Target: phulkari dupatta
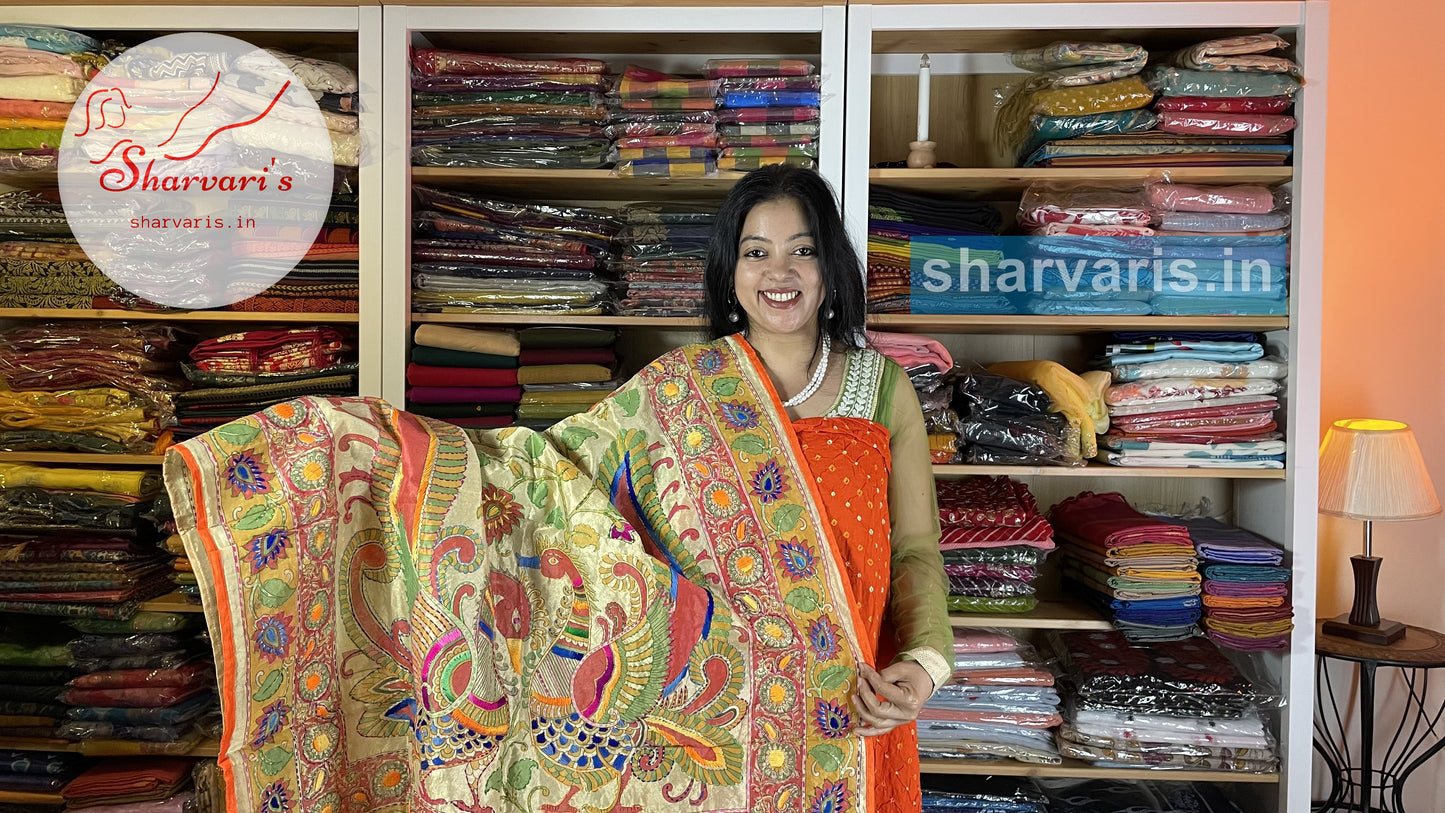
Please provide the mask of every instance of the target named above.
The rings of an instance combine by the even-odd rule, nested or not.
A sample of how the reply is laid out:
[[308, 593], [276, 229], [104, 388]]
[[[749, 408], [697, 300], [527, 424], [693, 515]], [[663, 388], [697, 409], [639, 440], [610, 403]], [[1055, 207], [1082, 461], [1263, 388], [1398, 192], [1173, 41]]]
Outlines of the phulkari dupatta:
[[591, 411], [540, 433], [514, 429], [468, 435], [458, 428], [359, 398], [299, 398], [218, 428], [172, 449], [164, 469], [186, 549], [201, 581], [220, 672], [225, 721], [219, 760], [228, 779], [230, 811], [624, 811], [653, 810], [862, 813], [867, 809], [865, 752], [848, 710], [861, 651], [849, 592], [782, 407], [744, 343], [728, 339], [669, 352]]

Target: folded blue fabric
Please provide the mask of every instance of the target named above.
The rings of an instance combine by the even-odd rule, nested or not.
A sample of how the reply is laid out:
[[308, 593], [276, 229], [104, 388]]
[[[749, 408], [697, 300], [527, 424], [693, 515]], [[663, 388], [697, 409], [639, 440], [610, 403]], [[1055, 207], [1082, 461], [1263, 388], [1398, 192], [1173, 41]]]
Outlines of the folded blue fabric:
[[1152, 299], [1153, 310], [1156, 315], [1237, 315], [1246, 316], [1287, 315], [1287, 302], [1283, 299], [1245, 298], [1226, 298], [1207, 296], [1161, 296]]
[[1205, 566], [1202, 572], [1206, 579], [1228, 582], [1272, 584], [1289, 583], [1291, 576], [1290, 569], [1265, 565], [1246, 565], [1212, 564]]
[[820, 91], [729, 91], [722, 94], [720, 106], [726, 108], [748, 108], [781, 106], [786, 107], [819, 107], [821, 96]]
[[1212, 518], [1200, 518], [1181, 520], [1164, 518], [1168, 521], [1183, 525], [1188, 529], [1199, 555], [1208, 562], [1237, 565], [1256, 565], [1279, 566], [1283, 560], [1283, 550], [1262, 536], [1245, 529], [1231, 526]]
[[911, 313], [918, 314], [945, 315], [950, 314], [1016, 314], [1018, 311], [1007, 296], [1000, 295], [922, 294], [913, 292], [909, 298]]
[[1152, 310], [1148, 301], [1100, 298], [1053, 300], [1040, 297], [1029, 297], [1025, 307], [1029, 313], [1039, 315], [1090, 315], [1095, 314], [1118, 315], [1149, 315]]

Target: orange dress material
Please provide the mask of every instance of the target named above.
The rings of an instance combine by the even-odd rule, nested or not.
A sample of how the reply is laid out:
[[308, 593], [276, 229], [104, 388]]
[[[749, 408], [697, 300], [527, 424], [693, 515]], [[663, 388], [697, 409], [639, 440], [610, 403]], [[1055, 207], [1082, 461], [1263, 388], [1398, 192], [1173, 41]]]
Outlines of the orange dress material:
[[[863, 648], [876, 650], [875, 667], [881, 669], [900, 657], [920, 661], [938, 686], [947, 679], [951, 665], [952, 636], [944, 600], [947, 590], [938, 549], [937, 510], [921, 415], [913, 389], [899, 366], [870, 349], [847, 353], [844, 381], [837, 399], [824, 416], [792, 420], [793, 432], [828, 522], [835, 555], [851, 587]], [[908, 724], [879, 737], [866, 737], [870, 812], [913, 813], [922, 810], [916, 725]], [[896, 453], [902, 462], [912, 462], [905, 482], [894, 469]], [[826, 643], [826, 637], [809, 636], [811, 644]], [[906, 521], [900, 508], [912, 513]]]

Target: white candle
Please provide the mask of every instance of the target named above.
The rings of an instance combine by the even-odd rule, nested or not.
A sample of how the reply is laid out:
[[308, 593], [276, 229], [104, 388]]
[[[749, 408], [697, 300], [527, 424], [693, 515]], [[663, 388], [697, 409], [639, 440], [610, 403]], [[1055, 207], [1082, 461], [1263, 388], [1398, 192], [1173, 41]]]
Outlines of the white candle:
[[929, 141], [929, 113], [930, 91], [930, 64], [928, 55], [923, 53], [920, 62], [918, 89], [917, 141], [924, 142]]

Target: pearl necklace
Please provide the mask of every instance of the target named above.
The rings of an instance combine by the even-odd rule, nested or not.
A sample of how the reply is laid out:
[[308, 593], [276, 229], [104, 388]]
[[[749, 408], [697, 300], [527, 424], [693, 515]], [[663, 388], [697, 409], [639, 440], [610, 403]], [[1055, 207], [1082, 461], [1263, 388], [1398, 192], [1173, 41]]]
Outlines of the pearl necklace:
[[830, 337], [825, 333], [822, 338], [821, 358], [808, 385], [794, 397], [782, 403], [785, 408], [795, 407], [806, 401], [817, 391], [825, 377], [827, 371], [831, 346]]

